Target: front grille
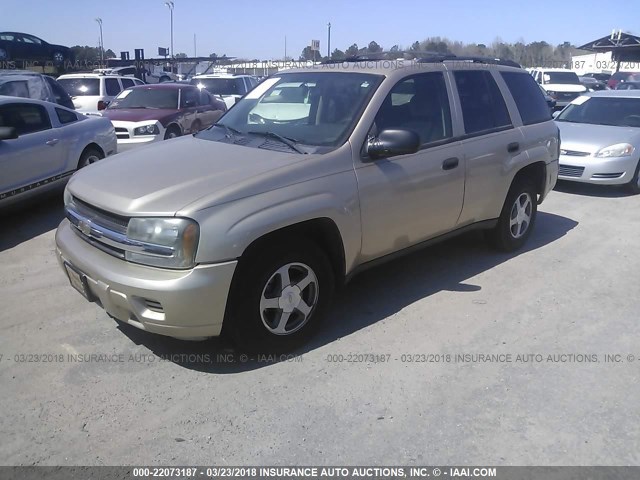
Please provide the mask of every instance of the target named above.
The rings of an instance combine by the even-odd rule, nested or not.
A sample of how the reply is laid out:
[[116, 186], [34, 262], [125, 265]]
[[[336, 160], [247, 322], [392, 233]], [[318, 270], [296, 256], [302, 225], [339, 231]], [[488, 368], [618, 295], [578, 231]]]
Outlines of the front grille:
[[557, 100], [566, 101], [571, 101], [578, 97], [581, 94], [577, 93], [561, 92], [557, 92]]
[[116, 135], [118, 139], [126, 139], [131, 138], [129, 134], [128, 129], [121, 127], [115, 127], [115, 129]]
[[561, 155], [572, 156], [576, 156], [580, 157], [584, 156], [588, 156], [591, 154], [588, 152], [577, 151], [571, 150], [567, 150], [561, 149], [560, 151]]
[[129, 220], [127, 217], [117, 215], [93, 206], [73, 196], [73, 202], [75, 205], [75, 210], [82, 216], [87, 218], [96, 224], [123, 234], [126, 234]]
[[584, 171], [585, 167], [572, 166], [564, 165], [559, 165], [559, 176], [572, 177], [576, 178], [581, 177]]
[[620, 178], [624, 173], [625, 172], [621, 172], [619, 173], [599, 173], [593, 174], [591, 178], [594, 179], [613, 179]]

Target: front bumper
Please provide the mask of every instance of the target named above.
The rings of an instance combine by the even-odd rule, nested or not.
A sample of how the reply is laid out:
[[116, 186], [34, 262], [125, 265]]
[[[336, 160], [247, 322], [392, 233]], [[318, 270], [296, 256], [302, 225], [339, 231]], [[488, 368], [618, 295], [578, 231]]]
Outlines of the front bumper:
[[189, 270], [169, 270], [133, 264], [107, 254], [89, 244], [74, 231], [69, 221], [65, 218], [59, 226], [56, 233], [57, 258], [63, 269], [65, 261], [85, 275], [89, 291], [96, 302], [109, 314], [119, 320], [146, 331], [182, 339], [191, 339], [218, 336], [221, 332], [228, 294], [237, 262], [233, 261], [219, 264], [201, 265]]
[[596, 158], [592, 156], [582, 156], [560, 155], [560, 160], [559, 179], [578, 182], [608, 185], [617, 185], [626, 184], [632, 181], [638, 164], [638, 158], [635, 156], [603, 158]]

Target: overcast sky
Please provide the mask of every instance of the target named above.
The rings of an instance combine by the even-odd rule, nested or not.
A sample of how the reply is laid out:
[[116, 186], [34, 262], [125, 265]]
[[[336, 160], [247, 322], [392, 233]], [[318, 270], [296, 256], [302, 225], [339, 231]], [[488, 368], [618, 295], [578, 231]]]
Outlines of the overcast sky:
[[[296, 58], [312, 39], [320, 39], [322, 53], [327, 54], [327, 23], [331, 21], [331, 48], [345, 49], [354, 42], [363, 47], [374, 40], [387, 49], [396, 44], [407, 47], [415, 41], [436, 35], [466, 42], [489, 44], [498, 36], [507, 42], [544, 40], [554, 45], [567, 41], [579, 45], [608, 34], [614, 28], [639, 34], [637, 22], [640, 17], [640, 1], [616, 2], [577, 0], [523, 2], [519, 0], [461, 1], [395, 0], [391, 1], [285, 0], [255, 0], [233, 1], [201, 0], [174, 0], [174, 50], [194, 55], [194, 33], [197, 38], [197, 54], [207, 56], [213, 52], [230, 56], [265, 59], [283, 58], [287, 36], [287, 54]], [[0, 0], [0, 31], [16, 31], [34, 34], [51, 43], [98, 46], [99, 28], [94, 18], [103, 18], [104, 44], [118, 55], [120, 51], [129, 50], [133, 58], [133, 48], [144, 48], [146, 58], [157, 56], [157, 47], [170, 44], [170, 12], [162, 0]]]

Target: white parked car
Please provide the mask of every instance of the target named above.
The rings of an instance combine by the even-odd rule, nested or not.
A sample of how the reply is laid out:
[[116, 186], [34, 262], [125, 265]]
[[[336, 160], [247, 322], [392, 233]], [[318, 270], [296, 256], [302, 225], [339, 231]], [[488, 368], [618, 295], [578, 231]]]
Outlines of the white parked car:
[[75, 171], [117, 152], [117, 141], [114, 127], [108, 119], [100, 117], [88, 117], [72, 110], [49, 102], [18, 97], [0, 96], [0, 181], [0, 206], [6, 206], [66, 182]]
[[113, 75], [109, 75], [102, 73], [86, 73], [84, 74], [68, 74], [58, 77], [58, 81], [71, 97], [76, 110], [86, 113], [94, 113], [105, 109], [109, 102], [113, 100], [122, 90], [131, 87], [145, 84], [141, 80], [132, 77]]
[[571, 70], [565, 69], [551, 69], [535, 68], [530, 71], [534, 78], [544, 89], [549, 96], [556, 100], [556, 109], [561, 109], [570, 103], [588, 90], [581, 82], [577, 74]]
[[227, 108], [231, 108], [236, 102], [255, 87], [258, 83], [255, 77], [248, 75], [218, 74], [204, 74], [193, 77], [190, 81], [191, 84], [197, 86], [201, 89], [206, 89], [210, 94], [220, 96], [225, 101]]

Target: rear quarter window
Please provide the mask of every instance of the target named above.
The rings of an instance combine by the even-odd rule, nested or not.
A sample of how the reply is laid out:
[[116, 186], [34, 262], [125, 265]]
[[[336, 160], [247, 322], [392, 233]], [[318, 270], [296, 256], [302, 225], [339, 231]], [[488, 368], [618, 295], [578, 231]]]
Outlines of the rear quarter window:
[[524, 125], [529, 125], [546, 121], [551, 119], [551, 115], [550, 110], [538, 85], [532, 77], [525, 73], [503, 71], [501, 74], [516, 104]]

